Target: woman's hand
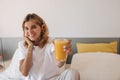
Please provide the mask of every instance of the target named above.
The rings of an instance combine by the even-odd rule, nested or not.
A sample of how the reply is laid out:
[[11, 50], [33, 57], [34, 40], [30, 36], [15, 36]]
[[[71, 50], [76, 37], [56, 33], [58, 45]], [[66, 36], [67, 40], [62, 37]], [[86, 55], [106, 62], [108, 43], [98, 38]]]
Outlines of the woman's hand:
[[20, 65], [19, 68], [21, 72], [24, 76], [27, 76], [29, 73], [30, 69], [32, 65], [32, 55], [33, 47], [33, 43], [26, 37], [24, 37], [25, 42], [28, 44], [28, 49], [26, 57], [20, 61]]
[[63, 47], [66, 54], [66, 55], [70, 55], [72, 53], [72, 49], [71, 40], [68, 40], [67, 44]]
[[[71, 45], [71, 40], [67, 40], [67, 44], [65, 46], [63, 46], [63, 50], [64, 50], [64, 52], [66, 53], [66, 58], [67, 58], [67, 56], [71, 54], [71, 51], [72, 51], [72, 45]], [[61, 60], [58, 60], [56, 59], [56, 64], [60, 68], [64, 65], [66, 61], [61, 61]], [[53, 44], [55, 44], [55, 42], [53, 41]], [[54, 51], [55, 52], [55, 51]], [[54, 53], [55, 54], [55, 53]], [[62, 53], [61, 53], [62, 54]]]
[[32, 49], [33, 45], [33, 43], [32, 40], [31, 42], [29, 38], [25, 37], [24, 38], [25, 42], [28, 44], [28, 48], [31, 47]]

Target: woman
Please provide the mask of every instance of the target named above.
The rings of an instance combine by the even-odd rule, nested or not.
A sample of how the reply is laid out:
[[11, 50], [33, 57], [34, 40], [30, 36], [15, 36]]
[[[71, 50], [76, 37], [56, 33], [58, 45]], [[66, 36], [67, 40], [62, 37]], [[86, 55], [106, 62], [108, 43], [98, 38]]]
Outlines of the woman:
[[[24, 37], [24, 41], [19, 42], [19, 55], [20, 53], [19, 59], [20, 63], [19, 65], [19, 69], [23, 76], [25, 76], [25, 80], [80, 80], [79, 73], [77, 71], [69, 69], [61, 73], [59, 72], [59, 68], [63, 66], [65, 62], [57, 61], [54, 57], [54, 45], [52, 41], [50, 39], [48, 35], [48, 29], [46, 25], [46, 24], [42, 18], [37, 15], [33, 13], [34, 14], [28, 14], [25, 18], [22, 25]], [[64, 47], [66, 54], [70, 54], [71, 52], [71, 48], [70, 41], [69, 41], [65, 48]]]

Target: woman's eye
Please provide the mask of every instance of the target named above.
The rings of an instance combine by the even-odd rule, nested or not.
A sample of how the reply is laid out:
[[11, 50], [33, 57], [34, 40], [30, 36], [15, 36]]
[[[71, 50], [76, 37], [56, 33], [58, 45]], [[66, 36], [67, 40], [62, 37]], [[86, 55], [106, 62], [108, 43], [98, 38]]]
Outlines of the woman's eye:
[[28, 30], [28, 28], [26, 27], [23, 29]]
[[35, 29], [37, 27], [34, 25], [30, 28]]

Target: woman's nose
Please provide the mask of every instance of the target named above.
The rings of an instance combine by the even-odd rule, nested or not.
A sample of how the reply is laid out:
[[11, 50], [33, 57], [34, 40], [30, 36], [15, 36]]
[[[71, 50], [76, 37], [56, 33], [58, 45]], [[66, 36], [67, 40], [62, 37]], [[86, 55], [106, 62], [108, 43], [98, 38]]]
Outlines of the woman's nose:
[[32, 34], [33, 32], [32, 28], [31, 30], [30, 28], [28, 31], [29, 34]]

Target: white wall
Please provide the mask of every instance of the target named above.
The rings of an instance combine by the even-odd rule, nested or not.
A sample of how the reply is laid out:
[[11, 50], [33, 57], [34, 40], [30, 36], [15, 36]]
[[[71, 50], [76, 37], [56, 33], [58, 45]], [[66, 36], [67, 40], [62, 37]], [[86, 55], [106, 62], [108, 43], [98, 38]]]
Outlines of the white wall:
[[0, 37], [21, 37], [22, 35], [22, 30], [21, 25], [24, 17], [29, 13], [36, 13], [42, 17], [46, 22], [49, 28], [50, 34], [50, 36], [55, 37], [120, 37], [120, 0], [0, 0]]

